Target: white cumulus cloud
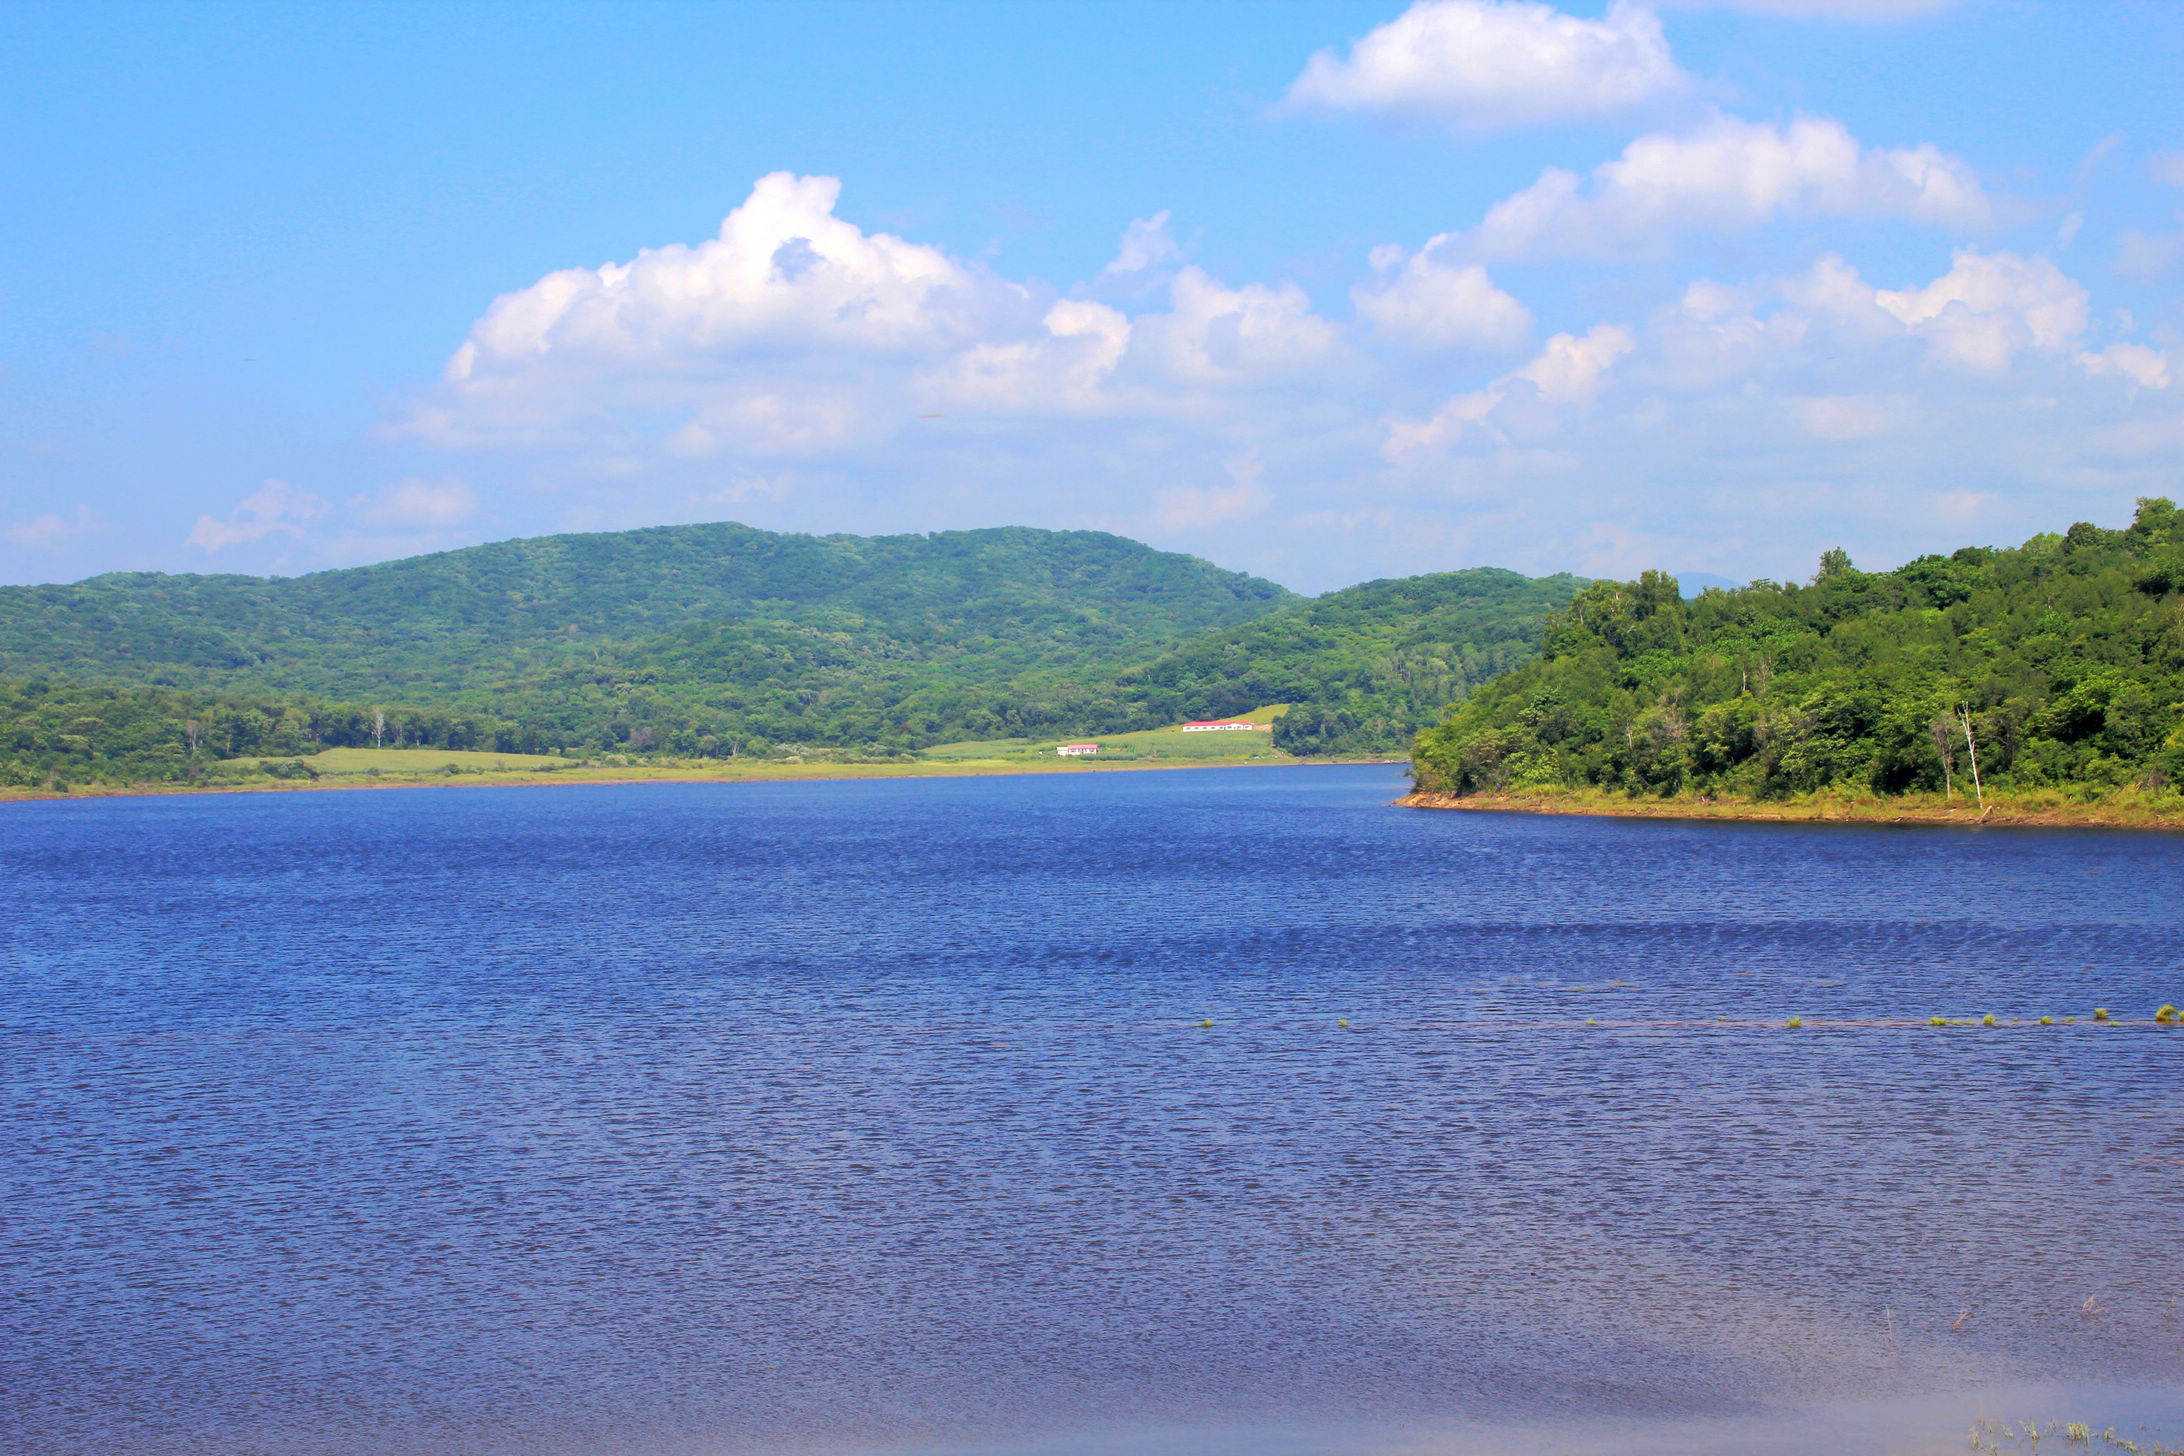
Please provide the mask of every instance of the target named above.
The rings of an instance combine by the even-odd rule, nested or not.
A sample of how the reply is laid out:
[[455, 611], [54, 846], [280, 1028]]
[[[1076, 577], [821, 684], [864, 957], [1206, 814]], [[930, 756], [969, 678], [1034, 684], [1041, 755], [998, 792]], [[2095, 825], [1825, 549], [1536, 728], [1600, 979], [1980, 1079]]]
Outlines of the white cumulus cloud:
[[1516, 371], [1513, 378], [1532, 382], [1542, 399], [1551, 403], [1592, 404], [1601, 379], [1616, 360], [1631, 352], [1636, 342], [1629, 329], [1603, 323], [1581, 337], [1563, 333], [1550, 340], [1540, 355]]
[[[2184, 434], [2170, 356], [2153, 343], [2095, 335], [2132, 324], [2089, 317], [2082, 288], [2046, 258], [1959, 250], [1944, 270], [1893, 289], [1877, 287], [1833, 255], [1793, 274], [1730, 282], [1697, 280], [1637, 328], [1558, 337], [1524, 368], [1449, 399], [1429, 416], [1399, 415], [1383, 423], [1381, 498], [1419, 532], [1437, 518], [1490, 522], [1497, 537], [1517, 534], [1587, 558], [1582, 569], [1625, 572], [1649, 564], [1765, 574], [1810, 570], [1810, 544], [1824, 533], [1861, 555], [1899, 558], [1972, 540], [2010, 542], [2064, 520], [2127, 518], [2133, 495], [2171, 493]], [[1753, 557], [1760, 537], [1798, 547], [1787, 563], [1767, 547], [1765, 566]]]
[[1656, 248], [1680, 232], [1732, 232], [1755, 228], [1784, 217], [1895, 218], [1967, 230], [1988, 224], [1993, 208], [1965, 163], [1929, 145], [1892, 149], [1864, 148], [1841, 123], [1829, 118], [1800, 118], [1785, 124], [1755, 123], [1722, 115], [1691, 131], [1641, 135], [1616, 159], [1595, 168], [1589, 177], [1551, 167], [1533, 185], [1493, 206], [1465, 245], [1476, 255], [1491, 258], [1620, 255], [1633, 249]]
[[448, 365], [450, 379], [470, 379], [556, 356], [603, 356], [666, 367], [755, 343], [820, 344], [879, 351], [916, 347], [973, 332], [978, 309], [1010, 291], [939, 252], [884, 233], [869, 234], [833, 215], [841, 183], [829, 177], [799, 177], [783, 172], [761, 178], [746, 201], [726, 217], [717, 236], [693, 247], [677, 244], [646, 250], [631, 262], [557, 271], [529, 287], [496, 300]]
[[[2166, 357], [2157, 349], [2124, 341], [2095, 352], [2080, 347], [2091, 325], [2090, 295], [2047, 257], [1957, 249], [1948, 271], [1926, 283], [1893, 290], [1875, 287], [1839, 256], [1829, 254], [1797, 274], [1735, 288], [1699, 282], [1654, 322], [1655, 376], [1688, 387], [1717, 386], [1739, 378], [1752, 386], [1796, 360], [1835, 359], [1867, 375], [1902, 371], [1892, 352], [1960, 373], [2004, 375], [2029, 354], [2069, 360], [2091, 375], [2117, 375], [2150, 389], [2166, 388]], [[1807, 415], [1820, 433], [1847, 439], [1859, 434], [1855, 402], [1818, 402]], [[1886, 404], [1891, 418], [1902, 419], [1907, 396], [1899, 390]]]
[[1181, 249], [1169, 231], [1170, 211], [1162, 210], [1150, 217], [1133, 220], [1126, 229], [1119, 245], [1117, 255], [1103, 270], [1103, 278], [1137, 274], [1181, 259]]
[[1338, 346], [1335, 326], [1315, 314], [1304, 291], [1295, 285], [1248, 284], [1232, 289], [1193, 265], [1179, 271], [1171, 287], [1170, 312], [1141, 316], [1134, 325], [1135, 350], [1156, 370], [1177, 381], [1191, 383], [1240, 383], [1287, 373], [1322, 360]]
[[1454, 396], [1425, 420], [1389, 420], [1383, 444], [1383, 456], [1393, 462], [1449, 444], [1474, 425], [1496, 433], [1492, 418], [1525, 386], [1530, 397], [1548, 405], [1592, 405], [1604, 375], [1618, 360], [1632, 352], [1637, 342], [1631, 331], [1619, 325], [1599, 324], [1582, 337], [1565, 332], [1552, 337], [1536, 357], [1482, 389]]
[[1875, 292], [1874, 302], [1927, 340], [1935, 355], [1976, 370], [2006, 369], [2016, 353], [2026, 347], [2058, 351], [2075, 343], [2087, 327], [2091, 307], [2088, 292], [2045, 258], [1957, 250], [1950, 271], [1922, 289]]
[[[1945, 265], [1873, 281], [1836, 254], [1784, 274], [1687, 281], [1629, 324], [1551, 325], [1497, 285], [1466, 233], [1374, 250], [1337, 320], [1291, 281], [1225, 278], [1184, 261], [1162, 213], [1146, 210], [1123, 234], [1114, 265], [1071, 287], [1010, 279], [912, 240], [884, 241], [835, 216], [831, 182], [762, 180], [715, 240], [545, 279], [484, 311], [459, 367], [420, 395], [403, 427], [421, 474], [354, 502], [360, 518], [432, 528], [477, 508], [450, 481], [520, 474], [606, 518], [725, 509], [781, 529], [918, 529], [995, 520], [1114, 530], [1213, 555], [1306, 587], [1472, 561], [1605, 571], [1661, 564], [1745, 574], [1809, 570], [1809, 538], [1822, 531], [1866, 557], [1935, 530], [2026, 533], [2173, 488], [2183, 422], [2166, 335], [2104, 310], [2047, 255], [1961, 247]], [[1807, 168], [1736, 217], [1853, 208], [1874, 154], [1850, 142], [1847, 165]], [[319, 506], [273, 487], [192, 537], [206, 550], [296, 530]], [[741, 284], [657, 286], [644, 280], [653, 259], [725, 251]], [[1698, 181], [1669, 186], [1667, 166], [1580, 183], [1582, 204], [1639, 191], [1639, 172], [1668, 197], [1708, 196], [1708, 165], [1693, 164]], [[424, 463], [434, 448], [520, 455], [467, 467]], [[1747, 129], [1795, 154], [1795, 124]]]
[[1057, 301], [1042, 318], [1040, 331], [1024, 337], [969, 346], [923, 376], [922, 393], [931, 403], [1012, 411], [1098, 411], [1114, 404], [1106, 388], [1132, 337], [1132, 322], [1118, 310], [1091, 300], [1065, 299]]
[[1483, 266], [1446, 256], [1446, 236], [1433, 239], [1416, 254], [1405, 256], [1401, 249], [1375, 250], [1378, 279], [1351, 291], [1356, 312], [1381, 334], [1411, 346], [1432, 350], [1460, 349], [1503, 350], [1519, 347], [1530, 335], [1534, 321], [1528, 309], [1514, 297], [1494, 285]]
[[315, 495], [274, 479], [239, 503], [239, 507], [224, 520], [200, 514], [185, 544], [215, 553], [230, 546], [255, 542], [277, 533], [300, 537], [305, 522], [326, 514], [327, 503]]
[[1670, 0], [1676, 8], [1699, 9], [1724, 9], [1797, 19], [1819, 19], [1877, 23], [1904, 21], [1936, 14], [1955, 7], [1961, 0]]
[[2078, 361], [2089, 373], [2097, 375], [2114, 374], [2128, 378], [2141, 388], [2152, 390], [2166, 390], [2171, 380], [2168, 358], [2163, 351], [2147, 346], [2125, 342], [2111, 345], [2102, 351], [2079, 353]]
[[1600, 20], [1581, 19], [1534, 0], [1420, 0], [1407, 11], [1354, 43], [1346, 58], [1329, 49], [1315, 54], [1286, 94], [1289, 105], [1437, 118], [1479, 130], [1603, 117], [1621, 113], [1683, 90], [1689, 82], [1672, 57], [1657, 17], [1645, 6], [1617, 0]]
[[988, 420], [1189, 409], [1193, 391], [1220, 393], [1291, 379], [1341, 352], [1341, 329], [1315, 313], [1304, 290], [1288, 283], [1227, 284], [1195, 265], [1177, 268], [1161, 288], [1160, 273], [1180, 259], [1164, 211], [1132, 222], [1103, 278], [1142, 277], [1160, 299], [1134, 317], [1111, 304], [1005, 279], [928, 246], [862, 230], [835, 216], [836, 179], [771, 174], [704, 244], [647, 249], [631, 262], [559, 271], [495, 301], [448, 363], [441, 383], [394, 431], [439, 446], [582, 450], [620, 470], [651, 457], [814, 457], [873, 448], [931, 414]]

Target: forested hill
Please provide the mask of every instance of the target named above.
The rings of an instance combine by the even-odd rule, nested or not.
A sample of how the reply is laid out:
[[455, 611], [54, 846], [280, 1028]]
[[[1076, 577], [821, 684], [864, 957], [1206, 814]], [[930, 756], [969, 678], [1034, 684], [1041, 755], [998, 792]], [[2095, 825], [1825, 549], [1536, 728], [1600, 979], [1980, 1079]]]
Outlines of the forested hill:
[[1307, 601], [1265, 581], [1104, 534], [1013, 529], [881, 538], [785, 536], [725, 524], [522, 541], [286, 580], [223, 576], [112, 575], [69, 586], [0, 589], [0, 782], [187, 778], [221, 759], [307, 755], [325, 747], [370, 745], [702, 757], [826, 750], [889, 755], [945, 742], [1125, 732], [1279, 703], [1298, 704], [1275, 730], [1279, 745], [1299, 754], [1396, 754], [1457, 695], [1536, 652], [1543, 619], [1584, 583], [1483, 569], [1374, 583]]
[[2008, 550], [1971, 547], [1875, 574], [1857, 570], [1842, 552], [1829, 552], [1811, 585], [1756, 584], [1681, 601], [1674, 579], [1650, 572], [1634, 583], [1591, 585], [1549, 622], [1543, 658], [1482, 688], [1415, 744], [1414, 771], [1421, 790], [1459, 794], [1547, 788], [1604, 789], [1651, 795], [1693, 791], [1765, 798], [1829, 789], [1899, 793], [1969, 788], [1965, 714], [1986, 788], [2090, 787], [2159, 790], [2184, 776], [2184, 526], [2170, 500], [2149, 499], [2123, 531], [2081, 523]]
[[1538, 654], [1545, 619], [1586, 583], [1568, 574], [1534, 580], [1508, 570], [1485, 568], [1370, 582], [1296, 604], [1240, 626], [1191, 642], [1123, 678], [1122, 686], [1160, 722], [1184, 715], [1222, 716], [1276, 701], [1295, 705], [1274, 726], [1274, 743], [1298, 755], [1400, 752], [1416, 732], [1435, 723], [1454, 699]]
[[72, 585], [0, 588], [0, 678], [53, 674], [211, 690], [434, 702], [514, 679], [558, 672], [596, 656], [602, 644], [627, 644], [696, 627], [745, 626], [787, 640], [813, 637], [901, 658], [939, 652], [963, 659], [1005, 654], [1054, 666], [1137, 663], [1195, 634], [1238, 624], [1295, 599], [1279, 585], [1105, 533], [1011, 528], [869, 538], [780, 534], [724, 523], [519, 540], [290, 579], [137, 573], [102, 576]]

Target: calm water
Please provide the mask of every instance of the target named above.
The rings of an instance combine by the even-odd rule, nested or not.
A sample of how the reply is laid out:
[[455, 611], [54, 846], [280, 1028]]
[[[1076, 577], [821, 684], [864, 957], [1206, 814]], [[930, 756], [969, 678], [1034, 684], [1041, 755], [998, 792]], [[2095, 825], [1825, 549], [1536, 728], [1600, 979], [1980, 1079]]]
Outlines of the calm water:
[[[2184, 1000], [2184, 840], [2170, 835], [1693, 825], [1398, 811], [1394, 770], [1345, 768], [750, 786], [431, 790], [63, 802], [0, 808], [0, 1448], [20, 1453], [385, 1453], [1908, 1450], [1973, 1413], [2155, 1421], [2184, 1436], [2184, 1039], [2143, 1024], [2161, 1000]], [[2057, 1018], [2057, 1025], [1928, 1030], [1926, 1015]], [[2141, 1024], [2090, 1026], [2095, 1004]]]

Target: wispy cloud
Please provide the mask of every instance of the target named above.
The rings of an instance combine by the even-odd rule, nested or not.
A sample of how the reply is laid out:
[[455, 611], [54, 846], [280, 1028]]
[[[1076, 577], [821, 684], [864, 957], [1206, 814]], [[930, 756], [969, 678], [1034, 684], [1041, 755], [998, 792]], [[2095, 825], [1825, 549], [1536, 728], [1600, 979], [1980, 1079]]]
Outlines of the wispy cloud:
[[473, 489], [458, 478], [446, 477], [436, 481], [418, 477], [410, 477], [384, 487], [376, 493], [355, 498], [351, 504], [364, 522], [372, 526], [425, 528], [461, 525], [476, 515], [480, 505]]
[[1808, 116], [1785, 123], [1755, 123], [1720, 115], [1691, 131], [1649, 133], [1631, 142], [1620, 156], [1585, 175], [1550, 167], [1531, 186], [1494, 205], [1462, 244], [1474, 256], [1491, 259], [1624, 256], [1634, 249], [1658, 254], [1680, 234], [1745, 232], [1784, 218], [1898, 219], [1962, 230], [1982, 229], [1992, 221], [1993, 207], [1968, 165], [1928, 144], [1888, 149], [1864, 147], [1839, 121]]
[[71, 541], [97, 533], [103, 529], [103, 521], [87, 507], [79, 506], [67, 514], [48, 512], [9, 525], [0, 531], [0, 535], [14, 545], [30, 549], [52, 551]]
[[200, 515], [185, 543], [213, 554], [231, 546], [256, 542], [275, 534], [302, 536], [304, 523], [324, 515], [328, 507], [322, 499], [279, 480], [268, 480], [263, 487], [240, 502], [236, 510], [223, 519]]
[[1479, 426], [1504, 439], [1492, 422], [1502, 407], [1518, 395], [1549, 405], [1591, 406], [1608, 370], [1637, 346], [1630, 329], [1602, 323], [1581, 337], [1564, 332], [1553, 337], [1537, 357], [1482, 389], [1455, 396], [1425, 421], [1391, 420], [1382, 453], [1396, 463], [1459, 439], [1467, 427]]

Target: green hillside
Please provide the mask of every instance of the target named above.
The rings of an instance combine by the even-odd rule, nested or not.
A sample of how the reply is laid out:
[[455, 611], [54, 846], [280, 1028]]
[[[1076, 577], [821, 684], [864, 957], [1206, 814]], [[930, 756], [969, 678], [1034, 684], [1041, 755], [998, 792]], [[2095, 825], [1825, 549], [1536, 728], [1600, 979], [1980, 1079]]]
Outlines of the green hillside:
[[512, 541], [290, 579], [138, 573], [103, 576], [72, 585], [0, 588], [0, 678], [56, 673], [197, 689], [427, 701], [540, 675], [564, 680], [573, 665], [597, 660], [601, 646], [667, 638], [660, 651], [700, 668], [706, 660], [809, 655], [815, 660], [991, 662], [997, 667], [1134, 663], [1194, 634], [1243, 622], [1295, 598], [1277, 585], [1104, 533], [1000, 529], [870, 538], [779, 534], [723, 523]]
[[1243, 712], [1260, 703], [1285, 702], [1295, 705], [1275, 726], [1274, 744], [1294, 754], [1400, 752], [1416, 732], [1436, 722], [1451, 701], [1537, 654], [1546, 615], [1568, 602], [1584, 583], [1568, 574], [1534, 580], [1504, 569], [1477, 569], [1368, 583], [1317, 598], [1186, 645], [1124, 678], [1120, 686], [1144, 707], [1140, 717], [1159, 722]]
[[19, 786], [60, 779], [163, 779], [203, 772], [205, 764], [373, 745], [517, 753], [650, 754], [697, 758], [827, 752], [890, 756], [945, 743], [1142, 732], [1282, 701], [1299, 705], [1277, 725], [1275, 745], [1296, 755], [1396, 753], [1454, 697], [1536, 652], [1543, 620], [1583, 583], [1484, 569], [1373, 583], [1305, 601], [1270, 583], [1106, 534], [1013, 529], [880, 538], [787, 536], [721, 524], [520, 541], [286, 580], [227, 576], [110, 575], [74, 585], [0, 589], [0, 777]]
[[1831, 789], [1888, 793], [1968, 791], [1971, 765], [1961, 714], [1966, 713], [1986, 788], [2162, 789], [2184, 776], [2184, 528], [2169, 500], [2143, 500], [2128, 530], [2080, 524], [2009, 550], [1972, 547], [1875, 574], [1856, 570], [1842, 552], [1829, 552], [1811, 585], [1755, 584], [1682, 602], [1673, 579], [1650, 572], [1634, 583], [1591, 585], [1550, 621], [1543, 658], [1491, 682], [1415, 743], [1414, 770], [1420, 789], [1463, 795], [1510, 789], [1593, 789], [1659, 796], [1689, 791], [1767, 799]]

